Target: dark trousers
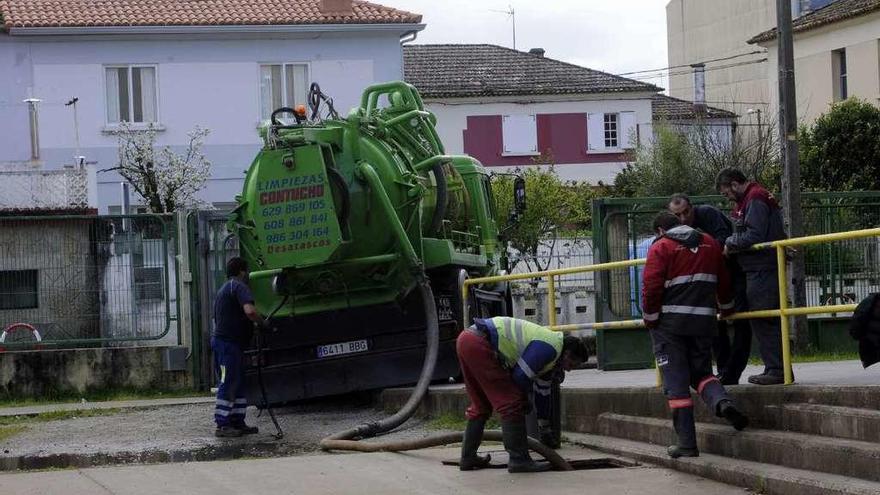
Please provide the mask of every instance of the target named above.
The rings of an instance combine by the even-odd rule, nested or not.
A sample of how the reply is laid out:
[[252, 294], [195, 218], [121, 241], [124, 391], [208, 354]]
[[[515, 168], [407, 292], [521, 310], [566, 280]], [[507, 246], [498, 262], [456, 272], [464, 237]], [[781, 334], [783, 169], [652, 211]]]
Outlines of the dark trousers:
[[712, 336], [686, 336], [674, 334], [663, 330], [655, 329], [650, 332], [653, 343], [653, 349], [663, 380], [663, 387], [670, 409], [694, 407], [689, 388], [693, 387], [713, 413], [717, 414], [720, 401], [729, 399], [726, 390], [712, 373]]
[[211, 343], [214, 360], [214, 366], [219, 382], [217, 393], [214, 417], [218, 427], [243, 424], [246, 413], [247, 403], [245, 392], [244, 356], [240, 347], [234, 343], [213, 337]]
[[528, 397], [514, 382], [509, 371], [502, 367], [490, 342], [482, 335], [470, 330], [465, 330], [458, 335], [456, 346], [457, 353], [467, 394], [471, 402], [466, 411], [466, 416], [469, 420], [478, 419], [487, 420], [495, 409], [503, 421], [522, 421], [528, 408]]
[[[776, 317], [749, 320], [753, 334], [758, 341], [760, 354], [765, 367], [764, 373], [777, 376], [783, 376], [782, 344], [780, 319]], [[779, 309], [778, 271], [774, 270], [749, 271], [745, 273], [745, 294], [749, 310]]]
[[[734, 320], [730, 322], [724, 321], [718, 321], [718, 334], [713, 343], [713, 349], [716, 361], [717, 373], [722, 376], [722, 383], [727, 384], [737, 384], [750, 358], [752, 329], [748, 320]], [[732, 328], [732, 343], [729, 331], [730, 325]]]

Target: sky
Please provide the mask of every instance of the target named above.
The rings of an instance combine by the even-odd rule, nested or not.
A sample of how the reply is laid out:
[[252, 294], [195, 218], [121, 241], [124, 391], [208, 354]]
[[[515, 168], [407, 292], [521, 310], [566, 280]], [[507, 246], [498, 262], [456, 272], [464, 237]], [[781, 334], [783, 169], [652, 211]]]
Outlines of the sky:
[[[372, 0], [373, 2], [421, 14], [427, 26], [414, 43], [486, 43], [513, 47], [512, 23], [509, 15], [503, 13], [512, 7], [515, 13], [516, 27], [516, 48], [525, 51], [534, 47], [544, 48], [548, 57], [615, 74], [667, 67], [667, 56], [665, 7], [669, 0]], [[650, 82], [666, 88], [666, 80], [650, 75], [639, 74], [632, 77], [649, 78]]]

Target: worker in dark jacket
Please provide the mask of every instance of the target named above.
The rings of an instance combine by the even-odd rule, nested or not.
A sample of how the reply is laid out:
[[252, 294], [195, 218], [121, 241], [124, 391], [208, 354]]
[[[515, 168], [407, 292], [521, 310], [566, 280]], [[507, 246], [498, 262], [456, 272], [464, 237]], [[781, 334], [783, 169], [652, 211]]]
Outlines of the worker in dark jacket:
[[462, 443], [460, 469], [464, 471], [484, 468], [489, 465], [489, 456], [478, 456], [477, 451], [482, 439], [485, 424], [494, 410], [501, 417], [504, 448], [509, 453], [508, 472], [544, 472], [550, 469], [549, 463], [533, 461], [529, 454], [525, 416], [530, 407], [529, 394], [535, 392], [535, 407], [539, 424], [543, 428], [550, 424], [550, 387], [553, 379], [561, 380], [565, 372], [588, 360], [588, 350], [581, 339], [553, 331], [528, 321], [506, 317], [497, 317], [488, 319], [475, 319], [475, 324], [462, 332], [457, 339], [457, 352], [467, 393], [471, 402], [466, 411], [468, 421]]
[[247, 284], [249, 276], [247, 262], [235, 256], [227, 262], [226, 269], [228, 280], [219, 290], [215, 298], [213, 309], [213, 317], [214, 329], [211, 342], [215, 367], [219, 380], [214, 417], [217, 428], [214, 434], [219, 437], [238, 437], [242, 435], [259, 433], [257, 427], [249, 426], [244, 422], [247, 406], [245, 383], [245, 371], [244, 350], [248, 345], [252, 337], [254, 323], [261, 324], [264, 320], [255, 309], [253, 296]]
[[663, 378], [664, 391], [673, 414], [673, 424], [678, 437], [678, 443], [668, 448], [669, 457], [698, 457], [693, 406], [689, 387], [694, 388], [713, 413], [728, 420], [738, 431], [748, 426], [748, 420], [735, 406], [721, 383], [712, 373], [711, 360], [711, 348], [716, 329], [716, 314], [719, 306], [723, 314], [732, 311], [734, 305], [724, 260], [719, 246], [711, 237], [681, 223], [676, 216], [668, 212], [662, 212], [654, 218], [653, 228], [658, 237], [649, 249], [643, 277], [642, 297], [644, 323], [650, 330], [656, 362]]
[[[748, 362], [751, 350], [751, 326], [747, 320], [734, 320], [732, 324], [734, 332], [732, 345], [728, 333], [729, 322], [722, 320], [718, 322], [718, 335], [713, 344], [719, 380], [724, 385], [737, 385]], [[679, 219], [681, 223], [706, 233], [716, 240], [722, 249], [727, 239], [733, 233], [731, 220], [716, 207], [709, 205], [693, 205], [687, 195], [678, 193], [672, 196], [667, 208]], [[731, 276], [731, 281], [734, 291], [736, 310], [745, 311], [747, 307], [744, 294], [745, 276], [735, 259], [735, 255], [727, 258], [726, 266]]]
[[850, 335], [859, 342], [859, 353], [862, 364], [866, 368], [880, 361], [880, 293], [873, 293], [860, 302], [852, 316], [849, 329]]
[[[781, 209], [774, 196], [757, 182], [749, 182], [741, 171], [734, 169], [724, 169], [719, 174], [716, 181], [717, 190], [735, 204], [731, 214], [734, 224], [734, 232], [724, 243], [724, 254], [736, 254], [736, 260], [745, 274], [745, 298], [747, 310], [779, 309], [778, 271], [775, 249], [769, 249], [754, 251], [749, 249], [754, 245], [786, 238]], [[749, 383], [763, 385], [782, 384], [784, 380], [780, 318], [750, 319], [751, 330], [758, 341], [760, 353], [765, 367], [763, 374], [749, 376]]]

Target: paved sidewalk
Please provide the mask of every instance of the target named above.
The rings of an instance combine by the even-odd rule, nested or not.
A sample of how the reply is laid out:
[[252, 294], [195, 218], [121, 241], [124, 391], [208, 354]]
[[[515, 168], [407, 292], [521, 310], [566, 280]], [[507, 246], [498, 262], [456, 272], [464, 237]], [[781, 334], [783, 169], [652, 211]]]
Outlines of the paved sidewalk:
[[[880, 365], [864, 369], [859, 361], [834, 361], [797, 364], [793, 364], [795, 383], [805, 385], [880, 385]], [[579, 388], [597, 388], [640, 387], [656, 385], [656, 371], [652, 369], [620, 371], [578, 370], [568, 373], [562, 387]], [[744, 385], [748, 385], [747, 379], [749, 375], [758, 374], [763, 371], [763, 366], [748, 366], [742, 376], [740, 383]]]
[[213, 403], [215, 399], [213, 396], [203, 396], [199, 397], [187, 397], [154, 399], [111, 401], [82, 402], [62, 403], [28, 406], [0, 408], [0, 417], [23, 416], [30, 416], [50, 412], [107, 409], [130, 409], [193, 404]]
[[[864, 370], [859, 361], [835, 361], [794, 364], [795, 383], [803, 385], [830, 385], [853, 386], [880, 385], [880, 364]], [[597, 388], [623, 388], [648, 387], [656, 385], [657, 375], [654, 369], [615, 371], [602, 371], [595, 369], [569, 371], [561, 387], [586, 389]], [[740, 381], [741, 386], [757, 386], [748, 384], [747, 379], [749, 375], [762, 373], [763, 366], [748, 366], [744, 372]], [[432, 385], [431, 389], [445, 389], [464, 388], [463, 384]]]
[[[151, 465], [10, 474], [0, 474], [0, 493], [27, 495], [62, 493], [66, 495], [90, 495], [98, 493], [115, 495], [198, 494], [222, 495], [265, 494], [339, 495], [349, 494], [418, 495], [424, 494], [491, 495], [533, 495], [537, 493], [604, 493], [618, 495], [639, 495], [651, 493], [673, 493], [677, 495], [741, 495], [747, 492], [740, 488], [659, 467], [645, 465], [627, 468], [511, 475], [502, 469], [462, 472], [453, 467], [441, 465], [440, 460], [457, 457], [458, 448], [441, 448], [402, 453], [346, 454], [269, 459]], [[609, 456], [577, 447], [568, 447], [560, 451], [565, 458], [580, 459]]]

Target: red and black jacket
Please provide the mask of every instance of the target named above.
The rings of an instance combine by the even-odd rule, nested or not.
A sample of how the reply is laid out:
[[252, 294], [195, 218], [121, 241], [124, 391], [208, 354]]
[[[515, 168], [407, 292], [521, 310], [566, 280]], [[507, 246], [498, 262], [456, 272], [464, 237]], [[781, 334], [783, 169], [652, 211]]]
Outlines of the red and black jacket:
[[716, 314], [719, 307], [726, 312], [734, 307], [729, 278], [721, 248], [711, 236], [682, 225], [669, 230], [650, 247], [643, 275], [642, 299], [643, 305], [643, 318], [647, 327], [681, 335], [710, 336], [716, 332]]

